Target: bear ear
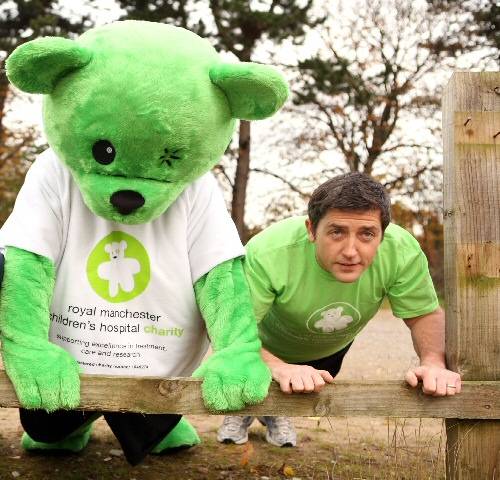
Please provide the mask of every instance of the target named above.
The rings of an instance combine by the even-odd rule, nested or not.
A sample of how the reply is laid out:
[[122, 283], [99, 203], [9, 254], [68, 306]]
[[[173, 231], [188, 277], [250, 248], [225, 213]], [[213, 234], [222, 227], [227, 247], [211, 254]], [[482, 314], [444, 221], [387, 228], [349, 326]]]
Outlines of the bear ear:
[[105, 247], [105, 251], [106, 253], [110, 253], [112, 249], [112, 244], [106, 244]]
[[126, 250], [128, 245], [126, 241], [122, 240], [121, 242], [120, 240], [120, 247], [121, 251], [125, 251]]
[[25, 43], [16, 48], [6, 61], [6, 72], [11, 83], [21, 90], [30, 93], [40, 93], [47, 94], [52, 92], [58, 80], [71, 71], [82, 67], [89, 63], [92, 56], [90, 51], [71, 40], [57, 37], [43, 37]]
[[223, 90], [230, 104], [232, 116], [239, 119], [252, 120], [262, 119], [273, 115], [284, 103], [288, 96], [288, 86], [282, 75], [271, 67], [254, 63], [243, 63], [234, 64], [224, 63], [213, 66], [209, 72], [211, 81]]

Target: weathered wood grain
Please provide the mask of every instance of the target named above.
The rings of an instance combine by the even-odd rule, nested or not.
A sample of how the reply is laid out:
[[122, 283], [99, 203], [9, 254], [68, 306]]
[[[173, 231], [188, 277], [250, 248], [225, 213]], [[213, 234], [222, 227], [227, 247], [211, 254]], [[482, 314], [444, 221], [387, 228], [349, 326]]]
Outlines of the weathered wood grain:
[[[280, 391], [278, 385], [273, 383], [268, 397], [263, 404], [246, 408], [242, 413], [256, 415], [319, 416], [357, 416], [457, 418], [478, 419], [500, 419], [500, 382], [465, 382], [462, 393], [453, 397], [437, 398], [426, 396], [421, 391], [410, 388], [403, 381], [365, 382], [354, 383], [345, 381], [338, 381], [331, 385], [327, 385], [321, 393], [286, 395]], [[170, 379], [82, 375], [81, 394], [81, 409], [88, 410], [117, 411], [131, 411], [152, 413], [213, 414], [204, 407], [201, 396], [201, 380], [187, 378], [174, 378]], [[13, 387], [3, 371], [0, 371], [0, 407], [19, 407]]]
[[[500, 72], [473, 73], [469, 72], [456, 72], [443, 92], [444, 183], [445, 284], [446, 310], [446, 350], [448, 366], [462, 374], [463, 379], [499, 381], [500, 377], [500, 176]], [[447, 472], [450, 479], [489, 479], [497, 467], [499, 455], [500, 422], [474, 422], [447, 420]]]

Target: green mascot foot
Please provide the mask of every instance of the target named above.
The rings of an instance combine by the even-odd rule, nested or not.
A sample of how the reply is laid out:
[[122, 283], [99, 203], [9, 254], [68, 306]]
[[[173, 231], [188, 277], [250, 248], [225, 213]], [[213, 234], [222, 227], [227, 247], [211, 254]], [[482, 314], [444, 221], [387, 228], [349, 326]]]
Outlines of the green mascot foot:
[[90, 438], [92, 427], [92, 423], [83, 426], [62, 440], [52, 443], [39, 442], [34, 440], [25, 432], [22, 437], [21, 446], [25, 451], [38, 451], [42, 450], [49, 451], [63, 451], [76, 453], [79, 452], [85, 448]]
[[194, 427], [183, 417], [174, 428], [150, 453], [157, 454], [165, 453], [168, 450], [175, 450], [183, 448], [189, 448], [201, 443], [201, 441]]

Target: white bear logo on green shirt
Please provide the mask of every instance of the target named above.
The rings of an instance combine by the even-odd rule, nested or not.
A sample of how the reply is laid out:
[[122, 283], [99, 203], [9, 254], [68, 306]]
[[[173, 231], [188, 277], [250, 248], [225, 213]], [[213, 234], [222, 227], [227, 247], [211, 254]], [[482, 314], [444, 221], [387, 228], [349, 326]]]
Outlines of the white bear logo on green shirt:
[[361, 319], [361, 315], [359, 311], [349, 303], [343, 302], [336, 302], [324, 306], [312, 313], [307, 320], [306, 326], [309, 331], [316, 334], [330, 334], [341, 331], [351, 331], [352, 327], [357, 328]]
[[346, 315], [342, 315], [342, 307], [337, 307], [322, 312], [322, 318], [314, 324], [315, 328], [322, 330], [324, 333], [328, 333], [346, 328], [348, 324], [352, 322], [353, 320], [352, 316]]

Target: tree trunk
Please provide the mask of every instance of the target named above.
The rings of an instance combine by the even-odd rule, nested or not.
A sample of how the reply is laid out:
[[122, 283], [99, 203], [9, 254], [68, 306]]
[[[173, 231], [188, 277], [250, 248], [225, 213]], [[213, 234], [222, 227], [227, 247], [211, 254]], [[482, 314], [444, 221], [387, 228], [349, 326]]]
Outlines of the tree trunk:
[[250, 122], [241, 119], [239, 129], [239, 147], [237, 165], [233, 188], [232, 207], [232, 217], [242, 241], [246, 242], [246, 227], [244, 221], [246, 190], [249, 176], [250, 164]]
[[3, 132], [4, 125], [3, 122], [5, 111], [5, 106], [9, 87], [9, 83], [5, 74], [0, 74], [0, 133]]

